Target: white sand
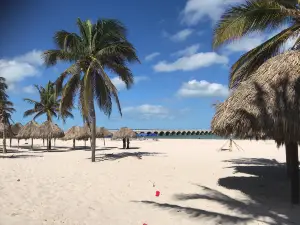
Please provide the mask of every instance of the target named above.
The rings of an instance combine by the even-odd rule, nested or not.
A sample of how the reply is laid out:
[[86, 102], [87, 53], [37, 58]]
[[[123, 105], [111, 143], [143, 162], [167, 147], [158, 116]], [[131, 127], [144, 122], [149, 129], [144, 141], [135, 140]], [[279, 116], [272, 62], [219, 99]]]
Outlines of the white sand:
[[[60, 224], [71, 225], [143, 225], [169, 225], [182, 224], [186, 225], [221, 224], [300, 224], [300, 207], [292, 207], [289, 203], [289, 189], [285, 174], [285, 167], [279, 164], [285, 161], [284, 148], [277, 149], [274, 142], [236, 141], [245, 151], [221, 152], [216, 151], [223, 145], [224, 140], [161, 140], [157, 141], [147, 140], [145, 141], [132, 141], [131, 146], [139, 149], [124, 150], [116, 148], [109, 148], [97, 151], [97, 163], [90, 163], [90, 151], [81, 150], [71, 151], [65, 151], [62, 147], [57, 150], [61, 152], [35, 152], [29, 151], [9, 153], [4, 156], [0, 153], [0, 225], [7, 225], [17, 224], [24, 225]], [[123, 143], [115, 141], [107, 141], [106, 146], [111, 147], [121, 147]], [[71, 142], [57, 141], [56, 146], [72, 146]], [[103, 149], [103, 141], [97, 140], [98, 147]], [[142, 160], [135, 156], [136, 151], [140, 153]], [[154, 197], [157, 190], [162, 194], [158, 197]], [[34, 143], [42, 143], [36, 139]], [[26, 142], [21, 141], [22, 146]]]

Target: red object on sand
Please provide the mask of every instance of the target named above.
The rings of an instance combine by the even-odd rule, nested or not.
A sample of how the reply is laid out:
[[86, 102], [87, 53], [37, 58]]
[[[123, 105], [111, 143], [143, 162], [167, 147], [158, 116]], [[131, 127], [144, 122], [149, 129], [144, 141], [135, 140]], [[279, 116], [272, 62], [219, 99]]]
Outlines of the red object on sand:
[[155, 196], [158, 197], [160, 196], [160, 191], [156, 191], [156, 192]]
[[143, 225], [148, 225], [145, 223], [143, 223]]

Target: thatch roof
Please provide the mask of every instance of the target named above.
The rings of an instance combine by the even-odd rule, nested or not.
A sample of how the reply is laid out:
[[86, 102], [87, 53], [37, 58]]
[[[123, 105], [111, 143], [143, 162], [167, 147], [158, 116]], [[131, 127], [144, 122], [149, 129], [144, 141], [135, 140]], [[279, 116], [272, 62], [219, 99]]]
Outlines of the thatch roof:
[[121, 129], [113, 133], [113, 137], [114, 139], [123, 138], [135, 138], [137, 135], [134, 131], [129, 128], [125, 127], [121, 127], [123, 128], [119, 128]]
[[36, 121], [31, 121], [26, 124], [26, 125], [22, 127], [18, 133], [17, 138], [27, 139], [32, 138], [39, 138], [39, 137], [35, 135], [35, 134], [39, 127], [38, 123], [34, 122]]
[[14, 135], [16, 136], [19, 132], [23, 126], [21, 123], [15, 123], [15, 124], [11, 126], [11, 130]]
[[[87, 139], [91, 137], [91, 133], [90, 129], [86, 123], [84, 127], [74, 126], [67, 131], [63, 139], [66, 140], [76, 139], [77, 140], [83, 140]], [[103, 127], [99, 127], [101, 128], [96, 128], [96, 138], [102, 138], [113, 134]]]
[[78, 139], [80, 137], [81, 133], [80, 134], [81, 130], [81, 127], [77, 126], [74, 126], [72, 127], [66, 132], [64, 137], [62, 138], [65, 140]]
[[112, 135], [112, 133], [105, 128], [103, 127], [99, 127], [101, 128], [97, 128], [96, 131], [96, 137], [99, 138], [104, 138], [104, 137]]
[[221, 104], [216, 106], [216, 113], [212, 121], [211, 126], [213, 132], [218, 135], [225, 136], [233, 135], [238, 137], [245, 138], [265, 135], [277, 141], [277, 143], [288, 142], [300, 142], [300, 51], [289, 51], [274, 57], [266, 61], [249, 79], [238, 86], [227, 100]]
[[39, 128], [34, 132], [36, 136], [38, 136], [40, 138], [60, 138], [64, 136], [64, 131], [60, 128], [59, 128], [57, 124], [54, 124], [54, 123], [50, 121], [47, 121], [45, 122], [39, 126]]

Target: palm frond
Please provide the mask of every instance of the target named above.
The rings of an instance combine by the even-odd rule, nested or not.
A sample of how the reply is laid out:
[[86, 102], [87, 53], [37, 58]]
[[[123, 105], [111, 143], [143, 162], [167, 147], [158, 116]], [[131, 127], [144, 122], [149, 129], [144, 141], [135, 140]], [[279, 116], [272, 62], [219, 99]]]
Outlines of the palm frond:
[[24, 113], [23, 117], [27, 117], [32, 115], [38, 112], [34, 109], [29, 109], [31, 110], [26, 110]]
[[279, 27], [286, 23], [292, 22], [292, 17], [295, 16], [300, 17], [300, 11], [296, 10], [296, 8], [292, 9], [289, 9], [278, 3], [278, 1], [270, 0], [259, 1], [257, 0], [248, 0], [243, 4], [239, 4], [241, 5], [231, 7], [224, 13], [219, 21], [216, 26], [214, 33], [213, 44], [213, 48], [216, 48], [223, 44], [236, 40], [252, 32], [271, 30]]
[[246, 53], [238, 59], [236, 63], [232, 65], [229, 81], [229, 87], [232, 88], [236, 87], [240, 82], [249, 78], [254, 71], [268, 59], [276, 55], [281, 53], [282, 48], [281, 47], [285, 44], [287, 40], [299, 34], [300, 30], [300, 24], [296, 24], [291, 27], [285, 29], [278, 34], [268, 40], [257, 47], [253, 49]]
[[49, 66], [53, 66], [57, 64], [58, 61], [70, 62], [74, 62], [81, 56], [77, 54], [79, 53], [74, 52], [70, 52], [63, 50], [46, 50], [42, 55], [45, 65], [49, 67]]

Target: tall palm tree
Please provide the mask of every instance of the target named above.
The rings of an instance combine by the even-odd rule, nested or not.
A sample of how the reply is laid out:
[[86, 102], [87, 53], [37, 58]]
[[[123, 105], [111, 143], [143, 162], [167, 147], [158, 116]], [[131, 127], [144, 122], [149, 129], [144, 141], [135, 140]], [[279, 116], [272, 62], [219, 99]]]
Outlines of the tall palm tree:
[[3, 153], [6, 153], [6, 136], [7, 132], [10, 127], [11, 115], [15, 110], [13, 107], [13, 103], [8, 100], [9, 98], [6, 92], [8, 87], [6, 83], [6, 82], [5, 78], [1, 77], [0, 78], [0, 119], [3, 126]]
[[[112, 99], [114, 99], [121, 115], [122, 113], [117, 91], [106, 71], [109, 70], [118, 75], [128, 88], [133, 84], [133, 75], [131, 71], [128, 67], [128, 63], [139, 62], [135, 49], [131, 43], [127, 40], [127, 34], [125, 26], [117, 20], [109, 19], [100, 19], [94, 24], [89, 20], [83, 21], [78, 18], [77, 23], [79, 30], [79, 34], [69, 32], [62, 30], [55, 33], [54, 40], [57, 46], [57, 49], [45, 51], [43, 55], [45, 64], [49, 66], [55, 65], [58, 61], [71, 62], [71, 66], [63, 72], [56, 82], [57, 93], [62, 93], [62, 100], [60, 106], [60, 110], [68, 110], [73, 106], [76, 94], [79, 93], [79, 107], [83, 117], [84, 121], [91, 125], [91, 138], [92, 162], [95, 162], [96, 130], [96, 117], [95, 113], [94, 100], [98, 103], [99, 108], [108, 116], [112, 113]], [[63, 88], [63, 82], [68, 78], [66, 84]]]
[[[300, 17], [299, 0], [248, 0], [231, 7], [224, 13], [218, 22], [214, 31], [213, 48], [218, 48], [222, 45], [237, 41], [243, 37], [255, 32], [271, 32], [275, 30], [281, 29], [281, 32], [272, 37], [268, 40], [241, 56], [231, 68], [229, 84], [229, 88], [234, 88], [242, 81], [248, 79], [254, 71], [268, 59], [280, 53], [284, 50], [283, 45], [292, 38], [297, 39], [293, 47], [294, 48], [300, 48], [300, 42], [299, 34], [300, 30]], [[283, 27], [288, 27], [284, 29]]]
[[[33, 120], [43, 115], [46, 115], [47, 119], [47, 121], [52, 121], [53, 116], [54, 117], [58, 118], [62, 118], [64, 122], [66, 118], [69, 117], [73, 118], [73, 117], [72, 113], [68, 110], [60, 111], [59, 108], [61, 100], [56, 94], [55, 87], [54, 83], [53, 83], [49, 81], [45, 88], [41, 86], [35, 85], [35, 87], [37, 90], [39, 94], [39, 98], [40, 98], [38, 101], [27, 98], [24, 98], [24, 101], [34, 105], [33, 108], [28, 110], [24, 112], [24, 117], [34, 115]], [[48, 147], [50, 146], [51, 142], [51, 140], [49, 140]]]
[[6, 137], [7, 131], [12, 132], [11, 129], [11, 123], [12, 119], [11, 114], [16, 111], [15, 110], [13, 107], [13, 103], [7, 100], [4, 100], [0, 99], [0, 114], [1, 122], [3, 126], [3, 153], [6, 153]]

